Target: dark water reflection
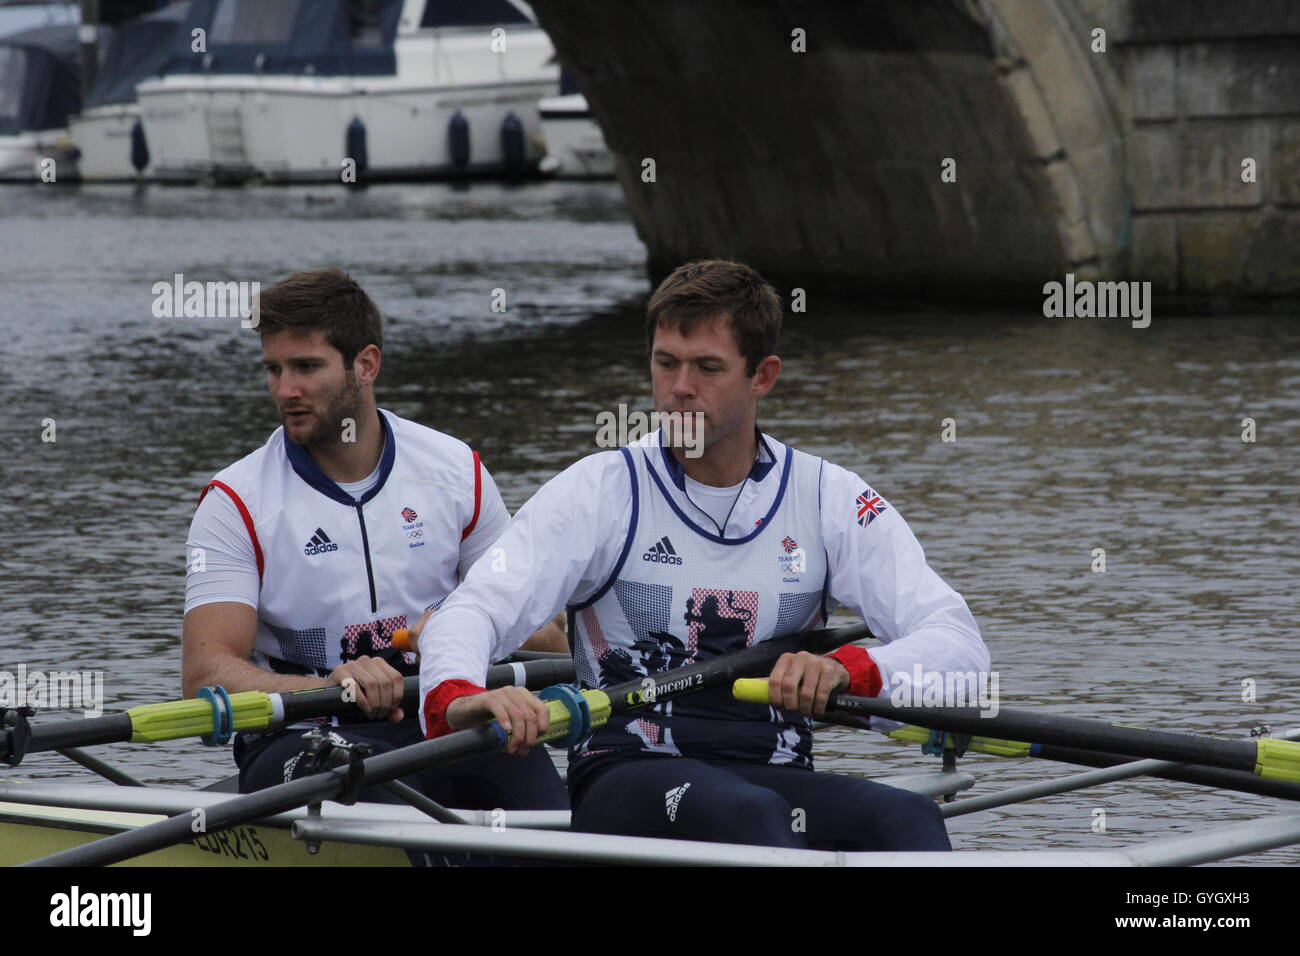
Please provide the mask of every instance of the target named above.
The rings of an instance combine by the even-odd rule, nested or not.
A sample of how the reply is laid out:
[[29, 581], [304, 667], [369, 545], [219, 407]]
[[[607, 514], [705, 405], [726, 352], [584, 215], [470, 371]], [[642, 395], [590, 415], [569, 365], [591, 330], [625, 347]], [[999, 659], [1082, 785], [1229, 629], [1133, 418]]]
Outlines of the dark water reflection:
[[[293, 269], [334, 262], [350, 268], [377, 300], [390, 322], [378, 397], [386, 408], [454, 433], [480, 449], [512, 507], [594, 444], [596, 413], [623, 404], [646, 408], [642, 251], [613, 187], [536, 184], [521, 189], [478, 184], [462, 191], [431, 185], [335, 195], [328, 190], [0, 190], [0, 395], [4, 406], [0, 554], [4, 666], [103, 668], [108, 707], [176, 695], [185, 534], [197, 492], [211, 474], [261, 443], [276, 423], [256, 369], [256, 339], [232, 322], [153, 319], [149, 287], [179, 270], [194, 278], [272, 281]], [[761, 413], [766, 430], [860, 472], [908, 518], [937, 570], [968, 598], [992, 650], [1004, 703], [1165, 728], [1240, 735], [1265, 722], [1279, 728], [1300, 724], [1296, 579], [1300, 570], [1300, 328], [1277, 318], [1155, 320], [1146, 331], [1103, 320], [856, 310], [852, 305], [814, 302], [784, 336], [785, 375]], [[949, 826], [958, 848], [1108, 848], [1287, 810], [1279, 801], [1139, 779], [954, 820]], [[933, 760], [878, 736], [842, 731], [821, 735], [823, 769], [884, 774], [932, 768]], [[120, 764], [148, 779], [193, 783], [226, 772], [229, 754], [180, 743], [112, 752]], [[975, 756], [976, 793], [1064, 772], [1062, 767]], [[66, 761], [34, 756], [23, 767], [33, 775], [73, 773]], [[1300, 863], [1295, 847], [1249, 858], [1253, 863]], [[507, 289], [509, 312], [490, 312], [491, 289]], [[40, 421], [56, 418], [58, 442], [40, 442]], [[1241, 418], [1256, 419], [1258, 442], [1241, 442]], [[1107, 572], [1092, 573], [1093, 548], [1105, 548]], [[1092, 832], [1093, 808], [1106, 810], [1107, 832]], [[957, 442], [939, 440], [945, 418], [955, 419]], [[1244, 679], [1253, 680], [1257, 701], [1242, 702]]]

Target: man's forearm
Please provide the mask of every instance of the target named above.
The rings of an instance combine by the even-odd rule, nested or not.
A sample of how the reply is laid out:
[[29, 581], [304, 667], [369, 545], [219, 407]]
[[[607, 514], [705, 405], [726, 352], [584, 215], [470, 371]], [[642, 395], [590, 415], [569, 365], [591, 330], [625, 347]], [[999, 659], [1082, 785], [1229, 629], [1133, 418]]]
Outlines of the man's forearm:
[[193, 697], [202, 686], [219, 685], [231, 693], [254, 691], [273, 693], [312, 689], [331, 686], [332, 681], [325, 677], [275, 674], [248, 661], [233, 657], [224, 656], [200, 663], [182, 662], [182, 693], [186, 698]]
[[522, 646], [521, 650], [560, 653], [569, 653], [570, 649], [565, 626], [565, 615], [561, 613], [533, 634]]

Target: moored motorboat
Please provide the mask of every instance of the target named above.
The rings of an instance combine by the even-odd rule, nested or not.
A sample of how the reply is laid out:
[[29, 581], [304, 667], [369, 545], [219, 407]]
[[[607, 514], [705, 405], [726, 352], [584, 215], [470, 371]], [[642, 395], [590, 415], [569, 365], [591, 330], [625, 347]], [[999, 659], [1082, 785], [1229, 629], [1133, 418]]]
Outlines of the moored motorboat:
[[206, 30], [205, 52], [175, 51], [162, 76], [140, 83], [137, 91], [159, 178], [169, 180], [360, 181], [529, 172], [541, 155], [537, 100], [558, 88], [550, 41], [521, 6], [507, 0], [320, 0], [309, 7], [294, 0], [262, 0], [256, 9], [237, 0], [193, 0], [185, 31]]
[[603, 133], [591, 114], [585, 96], [578, 91], [544, 99], [538, 103], [547, 152], [540, 165], [542, 172], [560, 179], [607, 179], [615, 176], [615, 157], [606, 144]]
[[82, 179], [88, 181], [119, 181], [151, 176], [152, 168], [148, 137], [141, 118], [135, 90], [138, 83], [161, 72], [172, 55], [187, 17], [189, 4], [186, 0], [141, 17], [111, 27], [99, 26], [99, 40], [104, 52], [83, 109], [69, 119], [69, 134], [79, 154], [79, 169]]
[[76, 156], [68, 130], [68, 118], [81, 108], [79, 51], [76, 25], [65, 24], [31, 29], [0, 37], [0, 180], [15, 181], [65, 181], [77, 178]]

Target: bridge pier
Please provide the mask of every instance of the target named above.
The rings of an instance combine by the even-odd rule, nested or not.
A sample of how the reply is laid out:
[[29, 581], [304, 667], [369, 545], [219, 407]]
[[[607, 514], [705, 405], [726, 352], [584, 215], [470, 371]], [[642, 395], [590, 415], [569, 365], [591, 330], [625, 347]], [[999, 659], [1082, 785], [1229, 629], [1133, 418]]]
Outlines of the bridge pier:
[[[654, 278], [692, 257], [726, 256], [751, 263], [784, 287], [831, 288], [879, 296], [1003, 302], [1041, 300], [1043, 283], [1064, 277], [1151, 281], [1160, 307], [1300, 294], [1300, 125], [1300, 13], [1284, 0], [1242, 0], [1227, 7], [1208, 0], [862, 0], [853, 3], [723, 0], [535, 0], [533, 6], [604, 128]], [[1255, 159], [1256, 182], [1243, 182], [1241, 160]], [[1105, 30], [1105, 51], [1093, 51], [1095, 29]], [[796, 29], [806, 38], [806, 52], [796, 52]], [[956, 181], [942, 177], [948, 159]]]

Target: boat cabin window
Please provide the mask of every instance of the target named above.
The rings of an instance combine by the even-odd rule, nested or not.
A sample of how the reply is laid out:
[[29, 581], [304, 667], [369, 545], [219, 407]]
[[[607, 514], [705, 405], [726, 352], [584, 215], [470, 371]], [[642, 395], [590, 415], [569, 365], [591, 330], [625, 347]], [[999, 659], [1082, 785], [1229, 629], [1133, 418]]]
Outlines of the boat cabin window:
[[350, 38], [354, 46], [363, 47], [378, 47], [384, 44], [379, 19], [379, 9], [385, 0], [348, 0], [347, 11]]
[[211, 42], [221, 44], [287, 44], [291, 39], [301, 0], [221, 0], [213, 18], [210, 33]]
[[0, 47], [0, 130], [7, 134], [19, 132], [17, 126], [22, 110], [22, 95], [25, 87], [26, 55], [22, 47]]
[[421, 28], [517, 23], [524, 24], [531, 22], [521, 10], [506, 0], [428, 0], [421, 21]]

